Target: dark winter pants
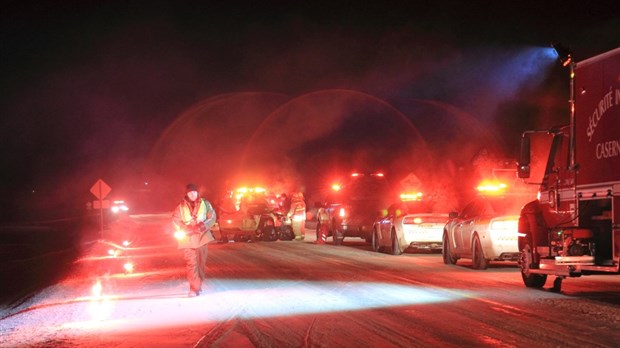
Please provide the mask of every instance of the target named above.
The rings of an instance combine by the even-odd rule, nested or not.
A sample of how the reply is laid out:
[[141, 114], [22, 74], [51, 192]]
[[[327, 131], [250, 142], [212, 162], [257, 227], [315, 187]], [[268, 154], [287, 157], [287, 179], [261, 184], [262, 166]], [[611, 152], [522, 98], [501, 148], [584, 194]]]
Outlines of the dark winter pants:
[[206, 262], [208, 251], [207, 245], [204, 245], [198, 248], [188, 248], [184, 249], [184, 257], [186, 264], [186, 273], [188, 281], [190, 288], [190, 290], [196, 292], [201, 291], [202, 282], [206, 277], [205, 270], [206, 266]]

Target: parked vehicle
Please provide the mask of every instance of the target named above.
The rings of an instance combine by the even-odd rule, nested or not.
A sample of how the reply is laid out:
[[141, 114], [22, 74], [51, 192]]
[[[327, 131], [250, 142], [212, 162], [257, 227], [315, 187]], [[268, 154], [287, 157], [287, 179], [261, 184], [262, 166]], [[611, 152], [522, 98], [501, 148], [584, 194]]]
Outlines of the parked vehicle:
[[386, 216], [380, 218], [376, 220], [373, 226], [372, 245], [372, 250], [380, 252], [388, 251], [394, 255], [399, 255], [409, 248], [419, 250], [442, 251], [442, 237], [443, 229], [448, 219], [448, 213], [433, 213], [431, 204], [420, 200], [416, 199], [399, 202], [392, 205], [388, 208]]
[[443, 260], [445, 264], [456, 264], [457, 260], [464, 258], [472, 260], [472, 268], [477, 269], [486, 269], [490, 261], [517, 261], [519, 256], [517, 227], [518, 223], [518, 213], [521, 207], [527, 200], [527, 196], [521, 195], [510, 195], [499, 192], [495, 195], [482, 195], [474, 199], [466, 205], [460, 213], [450, 212], [450, 219], [445, 226], [443, 233]]
[[395, 200], [391, 193], [391, 188], [383, 173], [376, 172], [364, 173], [355, 172], [341, 184], [337, 185], [328, 200], [328, 204], [318, 203], [324, 206], [331, 222], [330, 228], [327, 232], [327, 236], [332, 236], [334, 245], [341, 245], [345, 237], [355, 237], [362, 238], [368, 243], [372, 242], [372, 233], [374, 220]]

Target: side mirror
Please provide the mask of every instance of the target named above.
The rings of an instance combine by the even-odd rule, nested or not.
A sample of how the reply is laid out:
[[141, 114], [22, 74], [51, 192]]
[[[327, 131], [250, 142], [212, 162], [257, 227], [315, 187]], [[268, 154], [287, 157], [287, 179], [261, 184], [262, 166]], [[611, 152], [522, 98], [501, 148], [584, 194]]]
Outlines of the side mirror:
[[530, 178], [530, 160], [531, 162], [530, 153], [530, 137], [525, 135], [521, 138], [521, 146], [519, 160], [517, 164], [517, 172], [519, 178]]

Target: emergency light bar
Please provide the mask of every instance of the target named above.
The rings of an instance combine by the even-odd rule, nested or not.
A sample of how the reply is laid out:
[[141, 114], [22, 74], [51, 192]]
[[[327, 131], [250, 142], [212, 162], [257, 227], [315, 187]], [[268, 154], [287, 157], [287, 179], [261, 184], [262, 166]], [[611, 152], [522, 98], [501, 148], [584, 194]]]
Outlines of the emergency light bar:
[[508, 186], [504, 183], [496, 181], [484, 181], [476, 188], [480, 193], [485, 194], [499, 194], [504, 192]]
[[423, 221], [424, 220], [420, 217], [405, 217], [403, 220], [403, 224], [421, 224]]
[[418, 192], [416, 193], [401, 193], [400, 196], [401, 201], [414, 201], [419, 200], [422, 198], [423, 194], [422, 192]]

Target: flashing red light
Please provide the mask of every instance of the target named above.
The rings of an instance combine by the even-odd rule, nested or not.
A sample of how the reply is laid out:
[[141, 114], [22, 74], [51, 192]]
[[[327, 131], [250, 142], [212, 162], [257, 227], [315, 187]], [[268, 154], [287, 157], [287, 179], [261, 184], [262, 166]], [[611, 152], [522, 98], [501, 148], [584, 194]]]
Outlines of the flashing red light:
[[331, 186], [332, 190], [336, 191], [340, 191], [341, 189], [341, 185], [336, 183], [337, 184], [334, 184]]

